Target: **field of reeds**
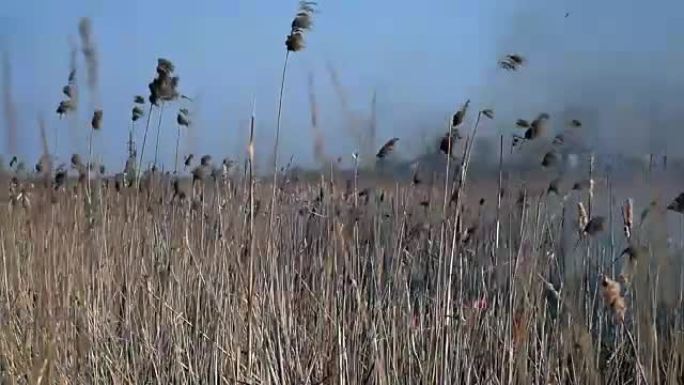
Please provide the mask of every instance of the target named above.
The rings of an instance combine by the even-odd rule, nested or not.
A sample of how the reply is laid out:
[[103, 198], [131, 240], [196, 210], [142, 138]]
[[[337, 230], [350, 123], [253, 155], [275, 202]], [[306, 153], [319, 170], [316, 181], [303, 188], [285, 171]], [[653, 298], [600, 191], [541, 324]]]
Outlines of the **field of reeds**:
[[[519, 134], [499, 139], [493, 167], [484, 167], [473, 153], [480, 125], [495, 118], [493, 108], [463, 103], [434, 144], [434, 152], [399, 176], [388, 171], [403, 141], [392, 137], [371, 155], [372, 164], [355, 153], [349, 168], [325, 160], [313, 110], [314, 145], [322, 167], [304, 172], [279, 162], [280, 106], [270, 173], [255, 172], [254, 115], [243, 159], [215, 161], [209, 155], [196, 158], [179, 152], [182, 130], [192, 125], [192, 112], [176, 106], [183, 97], [172, 61], [159, 59], [148, 97], [134, 96], [125, 167], [109, 173], [98, 163], [93, 138], [102, 128], [104, 109], [92, 105], [88, 154], [74, 154], [67, 165], [55, 166], [43, 132], [43, 154], [32, 172], [14, 157], [0, 179], [6, 188], [0, 208], [0, 374], [1, 384], [165, 384], [174, 383], [219, 384], [681, 384], [684, 373], [684, 196], [679, 194], [680, 165], [642, 168], [616, 176], [591, 150], [578, 154], [578, 167], [567, 168], [567, 137], [582, 125], [580, 120], [559, 123], [563, 130], [548, 129], [553, 117], [542, 112], [532, 120], [518, 119]], [[161, 118], [164, 104], [175, 115], [178, 129], [173, 168], [158, 159], [159, 129], [151, 119], [153, 109]], [[302, 2], [285, 42], [286, 57], [302, 50], [315, 5]], [[79, 103], [76, 75], [70, 71], [57, 114], [74, 114]], [[96, 50], [89, 36], [90, 23], [82, 22], [81, 30], [89, 80], [96, 78]], [[522, 55], [510, 54], [499, 63], [504, 70], [517, 71], [526, 64]], [[523, 153], [535, 161], [522, 169], [511, 162]], [[143, 168], [144, 151], [154, 152], [154, 162]], [[287, 71], [287, 58], [282, 77], [281, 98]]]

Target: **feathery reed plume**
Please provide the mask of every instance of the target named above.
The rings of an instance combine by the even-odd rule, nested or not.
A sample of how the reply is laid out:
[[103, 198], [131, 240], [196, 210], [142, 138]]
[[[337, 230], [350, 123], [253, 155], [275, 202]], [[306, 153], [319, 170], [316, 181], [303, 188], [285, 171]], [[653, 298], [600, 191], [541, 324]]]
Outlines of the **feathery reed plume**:
[[580, 234], [583, 233], [587, 226], [589, 222], [587, 212], [582, 202], [578, 202], [577, 204], [578, 212], [578, 219], [577, 217], [578, 224], [578, 228], [580, 232]]
[[224, 158], [222, 161], [222, 168], [221, 166], [222, 174], [223, 179], [227, 179], [232, 168], [234, 164], [233, 160], [229, 158]]
[[291, 30], [286, 39], [286, 47], [288, 51], [297, 52], [305, 48], [304, 37], [304, 33], [309, 30], [310, 30], [313, 24], [313, 17], [315, 2], [307, 1], [300, 1], [299, 5], [299, 9], [291, 24]]
[[101, 129], [103, 115], [103, 111], [100, 109], [98, 109], [94, 111], [93, 116], [91, 120], [91, 126], [94, 130], [98, 130]]
[[[90, 89], [94, 97], [97, 97], [98, 75], [98, 59], [97, 52], [93, 36], [92, 23], [89, 18], [82, 18], [79, 23], [79, 33], [81, 41], [81, 49], [85, 59], [87, 68], [87, 81]], [[97, 98], [95, 102], [97, 104]]]
[[546, 129], [546, 124], [549, 118], [548, 114], [543, 113], [531, 123], [529, 128], [525, 131], [525, 139], [532, 140], [537, 138], [545, 133]]
[[448, 133], [444, 134], [440, 139], [439, 144], [439, 150], [443, 153], [448, 156], [453, 156], [454, 148], [457, 140], [461, 138], [457, 130], [452, 133], [452, 134]]
[[173, 101], [179, 97], [179, 93], [177, 89], [179, 82], [179, 76], [174, 76], [175, 68], [173, 63], [167, 59], [159, 57], [156, 69], [157, 75], [148, 86], [150, 93], [149, 99], [152, 105], [158, 105], [158, 101]]
[[184, 111], [179, 111], [179, 113], [177, 115], [177, 124], [180, 126], [189, 127], [191, 123], [190, 119], [187, 115], [182, 112]]
[[621, 287], [619, 283], [605, 276], [603, 276], [601, 283], [604, 302], [610, 311], [612, 316], [613, 322], [617, 324], [624, 322], [626, 307], [625, 301], [621, 294]]
[[388, 156], [394, 149], [398, 140], [400, 139], [395, 137], [387, 141], [379, 150], [376, 155], [377, 159], [382, 159]]
[[8, 153], [12, 153], [16, 151], [17, 120], [17, 114], [12, 92], [12, 75], [11, 66], [9, 58], [9, 54], [6, 51], [3, 56], [3, 105], [6, 128], [6, 150]]
[[[163, 114], [163, 102], [167, 102], [175, 100], [179, 97], [179, 93], [177, 89], [179, 82], [179, 76], [174, 76], [175, 66], [170, 60], [163, 58], [158, 58], [156, 68], [157, 76], [147, 85], [150, 92], [149, 101], [151, 105], [158, 106], [160, 101], [162, 102], [160, 109], [155, 148], [154, 166], [156, 167], [161, 125]], [[146, 125], [142, 141], [140, 159], [139, 163], [142, 164], [151, 115], [151, 111], [149, 111]], [[138, 183], [140, 178], [140, 173], [137, 177]]]
[[463, 122], [469, 106], [470, 100], [466, 100], [466, 101], [458, 111], [453, 115], [451, 124], [451, 128], [454, 129], [461, 125]]
[[489, 119], [494, 119], [494, 111], [491, 109], [483, 109], [480, 113]]
[[73, 168], [78, 168], [84, 166], [81, 159], [80, 155], [76, 154], [72, 154], [71, 159], [70, 157], [70, 162]]
[[551, 150], [546, 153], [543, 157], [541, 164], [544, 167], [553, 167], [557, 165], [559, 161], [559, 156], [555, 150]]
[[140, 105], [133, 105], [131, 112], [131, 124], [129, 128], [128, 149], [128, 157], [135, 157], [136, 151], [134, 139], [134, 134], [135, 124], [144, 114], [144, 110], [142, 106], [145, 102], [144, 98], [141, 96], [134, 96], [134, 103]]
[[205, 166], [210, 166], [212, 161], [212, 159], [211, 155], [205, 155], [200, 158], [200, 165]]
[[212, 175], [212, 167], [208, 164], [201, 164], [194, 168], [192, 172], [193, 181], [193, 185], [198, 182], [203, 182], [209, 179]]
[[67, 172], [64, 166], [65, 165], [60, 165], [57, 169], [55, 175], [53, 185], [53, 189], [55, 190], [59, 190], [65, 185], [67, 177]]
[[412, 177], [412, 184], [414, 185], [418, 185], [422, 183], [422, 179], [420, 177], [419, 172], [419, 168], [417, 165], [414, 167], [414, 171]]
[[191, 166], [193, 158], [194, 158], [194, 154], [190, 153], [192, 154], [189, 154], [185, 157], [184, 164], [186, 168]]
[[56, 112], [60, 117], [61, 118], [65, 115], [74, 110], [75, 110], [75, 108], [71, 100], [64, 100], [59, 103], [59, 104], [56, 110]]
[[269, 221], [269, 231], [271, 228], [275, 213], [275, 209], [276, 195], [278, 191], [277, 187], [278, 169], [278, 153], [280, 137], [283, 97], [288, 63], [290, 52], [297, 52], [304, 49], [304, 33], [310, 29], [313, 23], [313, 17], [315, 2], [307, 1], [300, 1], [299, 5], [299, 9], [291, 24], [291, 28], [285, 42], [286, 48], [285, 58], [282, 70], [280, 89], [278, 101], [278, 109], [276, 123], [276, 128], [273, 152], [273, 178], [271, 200], [271, 207]]
[[629, 239], [631, 238], [633, 226], [633, 200], [629, 197], [624, 203], [622, 207], [623, 229], [626, 238]]
[[139, 106], [135, 106], [132, 108], [131, 117], [132, 122], [136, 122], [138, 120], [143, 116], [144, 116], [144, 109]]
[[574, 119], [570, 121], [570, 126], [573, 127], [577, 128], [582, 126], [582, 125], [581, 121], [577, 120], [578, 119]]
[[620, 272], [619, 280], [626, 285], [630, 283], [636, 272], [637, 265], [639, 260], [642, 259], [646, 251], [640, 246], [630, 245], [622, 251], [621, 255], [627, 257], [625, 261], [622, 266], [621, 273]]
[[514, 71], [518, 70], [521, 66], [525, 64], [526, 60], [525, 58], [518, 54], [507, 54], [505, 58], [499, 61], [499, 66], [504, 69], [510, 71]]
[[526, 120], [522, 119], [517, 119], [516, 122], [516, 126], [520, 128], [528, 128], [530, 127], [530, 123]]
[[560, 178], [555, 178], [550, 182], [548, 186], [547, 191], [548, 194], [553, 193], [557, 194], [555, 195], [560, 195], [560, 188], [559, 188], [561, 180]]
[[103, 112], [100, 108], [94, 111], [91, 121], [92, 130], [90, 131], [89, 138], [89, 159], [88, 176], [87, 174], [89, 184], [88, 189], [88, 194], [90, 194], [90, 172], [93, 165], [93, 141], [94, 131], [100, 130], [102, 125]]
[[575, 182], [573, 185], [572, 190], [577, 191], [581, 191], [589, 188], [591, 184], [591, 182], [589, 179], [585, 179]]
[[557, 134], [554, 138], [552, 142], [552, 144], [556, 146], [560, 146], [564, 144], [565, 140], [565, 136], [561, 133], [562, 134]]
[[678, 213], [684, 213], [684, 192], [678, 195], [667, 207], [667, 209]]
[[605, 230], [605, 217], [597, 216], [590, 219], [586, 225], [583, 232], [588, 235], [593, 236]]

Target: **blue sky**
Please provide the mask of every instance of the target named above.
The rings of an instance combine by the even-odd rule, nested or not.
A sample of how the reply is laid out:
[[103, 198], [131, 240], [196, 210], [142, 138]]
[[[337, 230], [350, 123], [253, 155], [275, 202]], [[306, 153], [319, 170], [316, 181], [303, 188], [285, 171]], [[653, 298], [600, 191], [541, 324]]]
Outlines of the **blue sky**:
[[[290, 62], [283, 120], [282, 156], [305, 164], [312, 161], [308, 103], [307, 75], [313, 73], [327, 151], [331, 156], [347, 155], [357, 147], [346, 132], [349, 119], [343, 113], [327, 69], [329, 63], [336, 69], [355, 115], [368, 116], [372, 92], [378, 93], [378, 147], [386, 137], [399, 136], [406, 154], [419, 153], [442, 128], [446, 119], [466, 98], [471, 98], [476, 108], [494, 107], [498, 118], [484, 129], [491, 134], [506, 130], [514, 114], [533, 114], [553, 103], [560, 108], [570, 99], [580, 101], [596, 91], [573, 87], [578, 82], [612, 80], [600, 90], [606, 100], [623, 91], [626, 78], [649, 87], [680, 84], [684, 5], [677, 1], [576, 1], [530, 0], [334, 1], [320, 0], [313, 30], [307, 36], [307, 50], [295, 54]], [[279, 78], [285, 51], [283, 42], [298, 3], [293, 0], [211, 0], [203, 1], [5, 0], [0, 7], [0, 50], [9, 53], [12, 70], [12, 91], [19, 118], [19, 153], [31, 158], [38, 155], [37, 115], [44, 114], [53, 147], [59, 134], [58, 153], [63, 160], [70, 151], [84, 151], [91, 106], [86, 92], [81, 104], [77, 135], [69, 134], [69, 122], [54, 115], [69, 69], [70, 40], [78, 42], [78, 20], [86, 15], [92, 19], [99, 57], [99, 100], [104, 112], [104, 128], [96, 142], [98, 151], [111, 167], [122, 165], [133, 94], [147, 94], [147, 83], [152, 79], [158, 56], [175, 62], [182, 92], [196, 99], [192, 106], [195, 123], [185, 141], [185, 151], [242, 157], [252, 97], [257, 99], [259, 153], [267, 156], [274, 132]], [[168, 165], [172, 162], [177, 105], [167, 107], [163, 123], [162, 157]], [[505, 73], [497, 68], [497, 60], [508, 52], [519, 52], [530, 60], [523, 73]], [[84, 64], [80, 56], [80, 86], [85, 89]]]

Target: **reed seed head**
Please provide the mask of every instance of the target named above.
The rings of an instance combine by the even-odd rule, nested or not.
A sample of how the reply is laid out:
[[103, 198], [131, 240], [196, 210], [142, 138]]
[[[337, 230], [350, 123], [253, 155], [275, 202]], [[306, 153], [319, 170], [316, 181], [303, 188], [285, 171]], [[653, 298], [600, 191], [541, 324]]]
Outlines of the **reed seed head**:
[[514, 71], [518, 70], [521, 66], [525, 64], [526, 60], [524, 57], [518, 54], [507, 54], [505, 58], [499, 61], [499, 66], [504, 69], [510, 71]]
[[387, 141], [379, 150], [376, 155], [377, 159], [382, 159], [388, 156], [394, 149], [398, 140], [400, 139], [395, 137]]
[[549, 184], [547, 189], [547, 193], [555, 193], [556, 195], [560, 195], [560, 188], [559, 188], [561, 180], [560, 178], [554, 178]]
[[574, 183], [572, 189], [572, 190], [577, 191], [579, 191], [584, 190], [589, 188], [591, 184], [591, 181], [588, 179], [584, 179], [586, 180], [581, 180]]
[[624, 322], [626, 307], [625, 301], [621, 294], [621, 288], [620, 283], [605, 276], [603, 276], [601, 283], [604, 302], [610, 311], [614, 322], [618, 324]]
[[191, 153], [185, 157], [184, 163], [185, 167], [187, 167], [191, 166], [192, 161], [194, 157], [194, 154]]
[[481, 111], [481, 114], [488, 118], [489, 119], [494, 119], [494, 111], [491, 109], [485, 109]]
[[516, 122], [516, 126], [522, 128], [528, 128], [530, 127], [530, 123], [527, 120], [523, 119], [517, 119]]
[[188, 127], [191, 125], [191, 121], [187, 115], [182, 113], [182, 111], [178, 113], [177, 118], [177, 124], [181, 126]]
[[633, 278], [636, 272], [638, 261], [642, 259], [646, 255], [646, 251], [643, 247], [634, 245], [630, 245], [622, 251], [621, 255], [627, 257], [623, 264], [619, 278], [624, 284], [628, 284]]
[[462, 124], [465, 118], [466, 113], [469, 106], [470, 100], [467, 100], [457, 112], [453, 115], [452, 120], [452, 128], [456, 128]]
[[667, 209], [678, 213], [684, 213], [684, 192], [678, 195], [667, 207]]
[[306, 1], [300, 1], [299, 5], [299, 9], [291, 24], [291, 30], [287, 37], [285, 42], [287, 50], [291, 52], [297, 52], [305, 49], [304, 34], [306, 31], [310, 30], [313, 24], [313, 14], [315, 11], [316, 2]]
[[556, 146], [560, 146], [564, 144], [565, 140], [565, 137], [562, 133], [555, 136], [552, 142], [552, 144]]
[[578, 229], [582, 232], [585, 230], [587, 226], [589, 221], [588, 217], [587, 212], [582, 202], [578, 202], [577, 206], [578, 210]]
[[132, 108], [131, 117], [132, 121], [134, 122], [138, 120], [144, 115], [144, 111], [141, 107], [136, 105]]
[[554, 167], [558, 164], [559, 160], [559, 156], [557, 152], [553, 150], [547, 152], [544, 156], [542, 160], [541, 165], [546, 168], [549, 167]]
[[83, 166], [83, 164], [80, 155], [76, 154], [73, 154], [70, 159], [71, 165], [75, 168]]
[[211, 164], [212, 159], [211, 155], [205, 155], [201, 157], [200, 161], [200, 165], [205, 166], [210, 166]]
[[605, 218], [600, 216], [591, 218], [584, 228], [584, 233], [593, 236], [605, 230]]
[[102, 124], [103, 112], [101, 109], [98, 109], [94, 111], [93, 116], [91, 120], [91, 125], [94, 130], [98, 130], [100, 129]]
[[65, 115], [74, 110], [75, 110], [75, 106], [71, 100], [64, 100], [59, 103], [58, 109], [57, 107], [56, 112], [60, 117], [60, 118]]

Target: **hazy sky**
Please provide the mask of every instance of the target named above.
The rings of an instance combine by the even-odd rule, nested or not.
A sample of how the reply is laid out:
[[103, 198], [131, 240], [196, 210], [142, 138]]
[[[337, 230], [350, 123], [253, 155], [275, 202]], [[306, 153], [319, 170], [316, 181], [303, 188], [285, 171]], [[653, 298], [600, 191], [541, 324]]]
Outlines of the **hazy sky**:
[[[526, 117], [547, 108], [554, 112], [596, 97], [596, 103], [611, 103], [610, 111], [632, 108], [642, 94], [674, 96], [651, 101], [651, 109], [673, 110], [666, 119], [677, 119], [681, 80], [684, 36], [684, 3], [675, 0], [641, 1], [538, 0], [320, 1], [313, 31], [307, 34], [307, 48], [290, 59], [283, 122], [282, 156], [310, 164], [312, 157], [309, 121], [307, 75], [313, 73], [327, 151], [334, 156], [347, 155], [356, 147], [344, 128], [348, 123], [330, 79], [328, 63], [335, 68], [355, 114], [367, 117], [373, 92], [378, 94], [378, 144], [389, 136], [401, 136], [400, 146], [408, 155], [420, 152], [444, 126], [445, 119], [467, 98], [473, 99], [474, 108], [493, 107], [498, 118], [483, 129], [484, 133], [509, 132], [514, 117]], [[145, 1], [135, 0], [3, 0], [0, 6], [0, 51], [8, 52], [12, 73], [12, 97], [18, 113], [19, 153], [34, 157], [39, 153], [37, 115], [44, 114], [52, 146], [57, 145], [61, 158], [76, 148], [85, 152], [85, 138], [92, 109], [88, 92], [83, 93], [80, 111], [80, 140], [70, 139], [68, 119], [60, 121], [54, 112], [69, 74], [70, 41], [78, 43], [78, 21], [84, 15], [92, 19], [99, 60], [99, 94], [105, 124], [96, 145], [110, 165], [118, 167], [123, 160], [133, 94], [148, 94], [147, 85], [155, 74], [156, 58], [166, 57], [175, 63], [182, 93], [194, 98], [194, 123], [185, 151], [242, 157], [252, 97], [257, 99], [259, 151], [266, 157], [274, 131], [279, 80], [285, 52], [284, 40], [298, 3], [293, 0], [264, 1], [258, 0]], [[167, 106], [162, 127], [163, 160], [171, 165], [175, 138], [175, 117], [179, 104]], [[524, 55], [530, 63], [519, 73], [504, 72], [497, 67], [498, 58], [513, 51]], [[85, 90], [85, 66], [79, 54], [79, 85]], [[595, 135], [597, 140], [610, 141], [616, 131], [607, 130]], [[601, 125], [610, 126], [613, 118], [601, 118]], [[643, 135], [634, 134], [634, 142], [643, 143]]]

